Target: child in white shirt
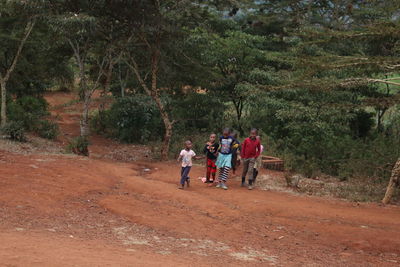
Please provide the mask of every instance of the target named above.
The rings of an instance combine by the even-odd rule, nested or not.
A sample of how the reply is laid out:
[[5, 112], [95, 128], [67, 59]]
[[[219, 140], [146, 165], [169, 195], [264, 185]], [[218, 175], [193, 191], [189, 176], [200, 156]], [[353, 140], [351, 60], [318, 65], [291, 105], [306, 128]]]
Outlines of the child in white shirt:
[[196, 153], [191, 149], [192, 147], [192, 142], [190, 141], [186, 141], [185, 144], [185, 149], [182, 150], [177, 160], [178, 162], [182, 160], [181, 176], [180, 185], [179, 189], [184, 189], [185, 181], [186, 183], [188, 188], [190, 185], [190, 180], [189, 173], [191, 169], [192, 165], [192, 158], [198, 159], [202, 157], [196, 157]]

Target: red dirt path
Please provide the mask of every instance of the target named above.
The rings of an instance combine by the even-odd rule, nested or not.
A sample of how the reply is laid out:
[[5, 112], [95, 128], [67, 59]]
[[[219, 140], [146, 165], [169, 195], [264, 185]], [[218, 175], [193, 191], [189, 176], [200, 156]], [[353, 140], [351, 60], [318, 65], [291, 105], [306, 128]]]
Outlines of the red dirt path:
[[[117, 144], [101, 137], [96, 136], [91, 140], [96, 150], [95, 157], [87, 158], [70, 155], [38, 153], [22, 155], [0, 149], [0, 266], [223, 266], [329, 266], [398, 266], [400, 262], [400, 208], [396, 206], [381, 206], [377, 204], [359, 204], [315, 197], [297, 196], [286, 193], [257, 190], [249, 191], [239, 186], [239, 181], [231, 179], [228, 191], [207, 187], [195, 178], [202, 175], [203, 167], [195, 166], [192, 171], [192, 188], [183, 191], [177, 189], [179, 165], [174, 162], [161, 163], [145, 161], [121, 162], [100, 157], [115, 148], [142, 152], [141, 148]], [[78, 118], [73, 111], [77, 106], [55, 108], [62, 131], [72, 136], [78, 132]], [[47, 98], [52, 105], [61, 99], [71, 100], [67, 94], [52, 94]]]

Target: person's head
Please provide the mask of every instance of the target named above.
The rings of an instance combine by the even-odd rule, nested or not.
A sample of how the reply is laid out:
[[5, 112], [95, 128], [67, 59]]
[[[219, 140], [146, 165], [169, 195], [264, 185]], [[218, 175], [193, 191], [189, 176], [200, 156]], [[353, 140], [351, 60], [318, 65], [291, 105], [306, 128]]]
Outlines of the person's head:
[[238, 132], [234, 132], [230, 135], [234, 138], [237, 139], [238, 134], [236, 133]]
[[230, 134], [230, 129], [229, 128], [225, 128], [223, 131], [223, 135], [224, 137], [228, 137]]
[[257, 135], [256, 138], [258, 141], [261, 141], [261, 136]]
[[212, 143], [214, 143], [217, 137], [218, 136], [214, 133], [212, 133], [209, 138], [209, 141]]
[[192, 147], [192, 142], [190, 140], [186, 140], [188, 141], [185, 141], [184, 145], [185, 143], [185, 149], [190, 150]]
[[256, 128], [252, 128], [254, 129], [251, 129], [250, 134], [250, 138], [254, 140], [255, 138], [256, 140], [256, 137], [258, 133], [258, 132]]

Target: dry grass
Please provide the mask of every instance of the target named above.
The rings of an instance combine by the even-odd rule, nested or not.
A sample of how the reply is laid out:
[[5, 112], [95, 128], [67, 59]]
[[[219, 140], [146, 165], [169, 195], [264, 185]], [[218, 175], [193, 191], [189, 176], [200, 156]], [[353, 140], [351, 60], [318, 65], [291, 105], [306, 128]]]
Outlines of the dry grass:
[[[353, 178], [347, 181], [341, 181], [339, 178], [325, 175], [321, 175], [313, 179], [302, 176], [298, 174], [288, 173], [280, 176], [266, 175], [260, 175], [257, 179], [257, 187], [258, 187], [264, 190], [270, 190], [293, 193], [294, 194], [304, 194], [316, 196], [328, 197], [344, 199], [357, 202], [380, 202], [384, 195], [387, 186], [386, 182], [377, 180], [372, 178]], [[392, 203], [396, 204], [400, 204], [400, 191], [398, 188]]]

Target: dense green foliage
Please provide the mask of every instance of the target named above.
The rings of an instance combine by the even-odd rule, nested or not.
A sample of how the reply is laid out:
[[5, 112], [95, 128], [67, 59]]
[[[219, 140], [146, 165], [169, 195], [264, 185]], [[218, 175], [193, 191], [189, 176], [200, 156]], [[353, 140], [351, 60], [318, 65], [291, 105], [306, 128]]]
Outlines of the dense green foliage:
[[[104, 104], [96, 111], [91, 112], [91, 127], [97, 132], [124, 142], [157, 143], [164, 140], [163, 148], [168, 150], [171, 139], [171, 154], [175, 154], [185, 139], [192, 139], [199, 150], [210, 132], [220, 132], [222, 128], [229, 126], [237, 130], [243, 139], [251, 127], [259, 128], [266, 146], [266, 153], [282, 157], [288, 169], [301, 172], [311, 177], [323, 173], [338, 176], [342, 179], [373, 179], [384, 182], [388, 177], [393, 164], [400, 155], [400, 112], [399, 108], [400, 66], [400, 22], [398, 1], [177, 1], [132, 1], [56, 1], [49, 5], [44, 1], [33, 7], [29, 4], [12, 5], [10, 1], [1, 1], [1, 8], [7, 11], [0, 14], [0, 39], [5, 45], [0, 48], [0, 72], [5, 73], [16, 50], [26, 23], [35, 18], [36, 24], [8, 84], [7, 112], [10, 120], [18, 123], [27, 130], [34, 131], [47, 138], [55, 138], [58, 127], [42, 121], [47, 112], [41, 94], [49, 89], [70, 87], [74, 78], [85, 107], [82, 121], [86, 122], [91, 95], [97, 89], [113, 101], [108, 110]], [[76, 150], [88, 146], [84, 137], [72, 143]]]
[[95, 115], [92, 121], [92, 128], [96, 131], [117, 139], [123, 142], [134, 143], [144, 143], [157, 140], [162, 136], [162, 124], [159, 113], [149, 97], [141, 95], [136, 96], [120, 98], [115, 101], [109, 110], [104, 111]]
[[[33, 132], [37, 134], [41, 137], [48, 139], [54, 139], [58, 136], [59, 132], [59, 128], [57, 124], [53, 122], [46, 119], [49, 114], [48, 109], [48, 104], [44, 98], [40, 97], [35, 97], [26, 95], [9, 102], [8, 109], [10, 123], [6, 127], [10, 133], [11, 129], [18, 130], [18, 135], [20, 135], [20, 132], [27, 132], [25, 131]], [[21, 138], [14, 138], [9, 134], [11, 137], [11, 139], [20, 140], [24, 141], [25, 137]]]

